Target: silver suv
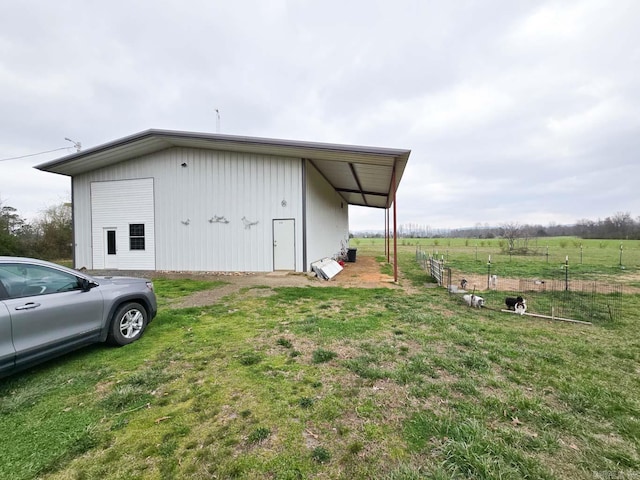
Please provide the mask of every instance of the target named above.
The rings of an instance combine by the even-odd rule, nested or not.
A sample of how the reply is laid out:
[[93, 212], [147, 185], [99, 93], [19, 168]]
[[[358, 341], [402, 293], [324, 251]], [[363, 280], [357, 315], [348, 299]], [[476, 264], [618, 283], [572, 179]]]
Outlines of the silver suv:
[[52, 263], [34, 259], [0, 256], [0, 377], [4, 376], [89, 344], [106, 341], [117, 346], [123, 346], [140, 338], [149, 322], [154, 318], [157, 312], [157, 304], [152, 282], [141, 278], [123, 277], [92, 277], [81, 272]]

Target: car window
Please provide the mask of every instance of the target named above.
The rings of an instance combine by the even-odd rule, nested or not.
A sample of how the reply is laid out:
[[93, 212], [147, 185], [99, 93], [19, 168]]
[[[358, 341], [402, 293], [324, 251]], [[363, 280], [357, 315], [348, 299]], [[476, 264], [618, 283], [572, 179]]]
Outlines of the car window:
[[49, 294], [80, 289], [81, 287], [78, 277], [74, 275], [54, 269], [42, 266], [25, 264], [2, 264], [0, 267], [0, 280], [8, 298], [16, 298]]

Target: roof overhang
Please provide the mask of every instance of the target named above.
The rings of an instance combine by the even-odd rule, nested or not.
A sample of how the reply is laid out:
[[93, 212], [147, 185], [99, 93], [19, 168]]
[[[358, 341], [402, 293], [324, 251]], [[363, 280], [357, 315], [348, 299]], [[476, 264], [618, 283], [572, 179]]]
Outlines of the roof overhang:
[[[348, 204], [388, 209], [393, 202], [393, 196], [399, 184], [411, 150], [321, 143], [179, 131], [151, 129], [35, 166], [40, 170], [73, 177], [88, 172], [142, 156], [177, 147], [234, 152], [239, 152], [307, 159], [345, 200]], [[394, 167], [396, 171], [394, 189], [392, 184]]]

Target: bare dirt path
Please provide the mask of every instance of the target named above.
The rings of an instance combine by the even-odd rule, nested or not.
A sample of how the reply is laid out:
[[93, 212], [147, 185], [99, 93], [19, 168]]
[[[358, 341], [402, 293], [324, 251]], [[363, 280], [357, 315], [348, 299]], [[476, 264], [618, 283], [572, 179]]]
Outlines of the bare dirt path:
[[403, 280], [400, 271], [399, 282], [395, 283], [393, 277], [381, 272], [382, 264], [372, 256], [358, 256], [355, 262], [346, 263], [343, 270], [331, 280], [327, 281], [304, 273], [282, 272], [261, 273], [219, 272], [133, 272], [118, 271], [114, 272], [96, 271], [91, 273], [95, 275], [124, 275], [179, 279], [193, 279], [226, 282], [223, 286], [195, 293], [169, 303], [169, 308], [180, 308], [204, 306], [213, 304], [225, 297], [244, 290], [249, 295], [264, 296], [273, 294], [272, 288], [283, 287], [309, 287], [380, 288], [401, 289], [413, 294], [416, 290], [410, 286], [408, 281]]

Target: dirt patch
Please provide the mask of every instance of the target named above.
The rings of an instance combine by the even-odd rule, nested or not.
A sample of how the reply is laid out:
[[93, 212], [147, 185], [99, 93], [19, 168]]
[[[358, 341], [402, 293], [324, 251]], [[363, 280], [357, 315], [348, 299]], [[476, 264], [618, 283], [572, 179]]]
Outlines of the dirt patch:
[[382, 273], [381, 269], [383, 265], [373, 257], [369, 256], [359, 256], [356, 262], [352, 262], [345, 263], [344, 270], [331, 280], [342, 286], [355, 286], [361, 288], [375, 288], [386, 287], [393, 288], [397, 287], [392, 276]]
[[[452, 284], [460, 288], [462, 278], [467, 280], [467, 291], [480, 292], [490, 290], [509, 292], [522, 292], [526, 291], [533, 292], [560, 291], [564, 289], [564, 280], [555, 280], [532, 278], [521, 278], [497, 277], [492, 280], [485, 275], [471, 274], [452, 269]], [[622, 293], [629, 294], [640, 293], [640, 287], [620, 284], [620, 278], [614, 278], [604, 276], [599, 280], [569, 280], [569, 291], [583, 291], [606, 294], [619, 289]], [[633, 281], [634, 277], [631, 275], [624, 277], [625, 282]]]

